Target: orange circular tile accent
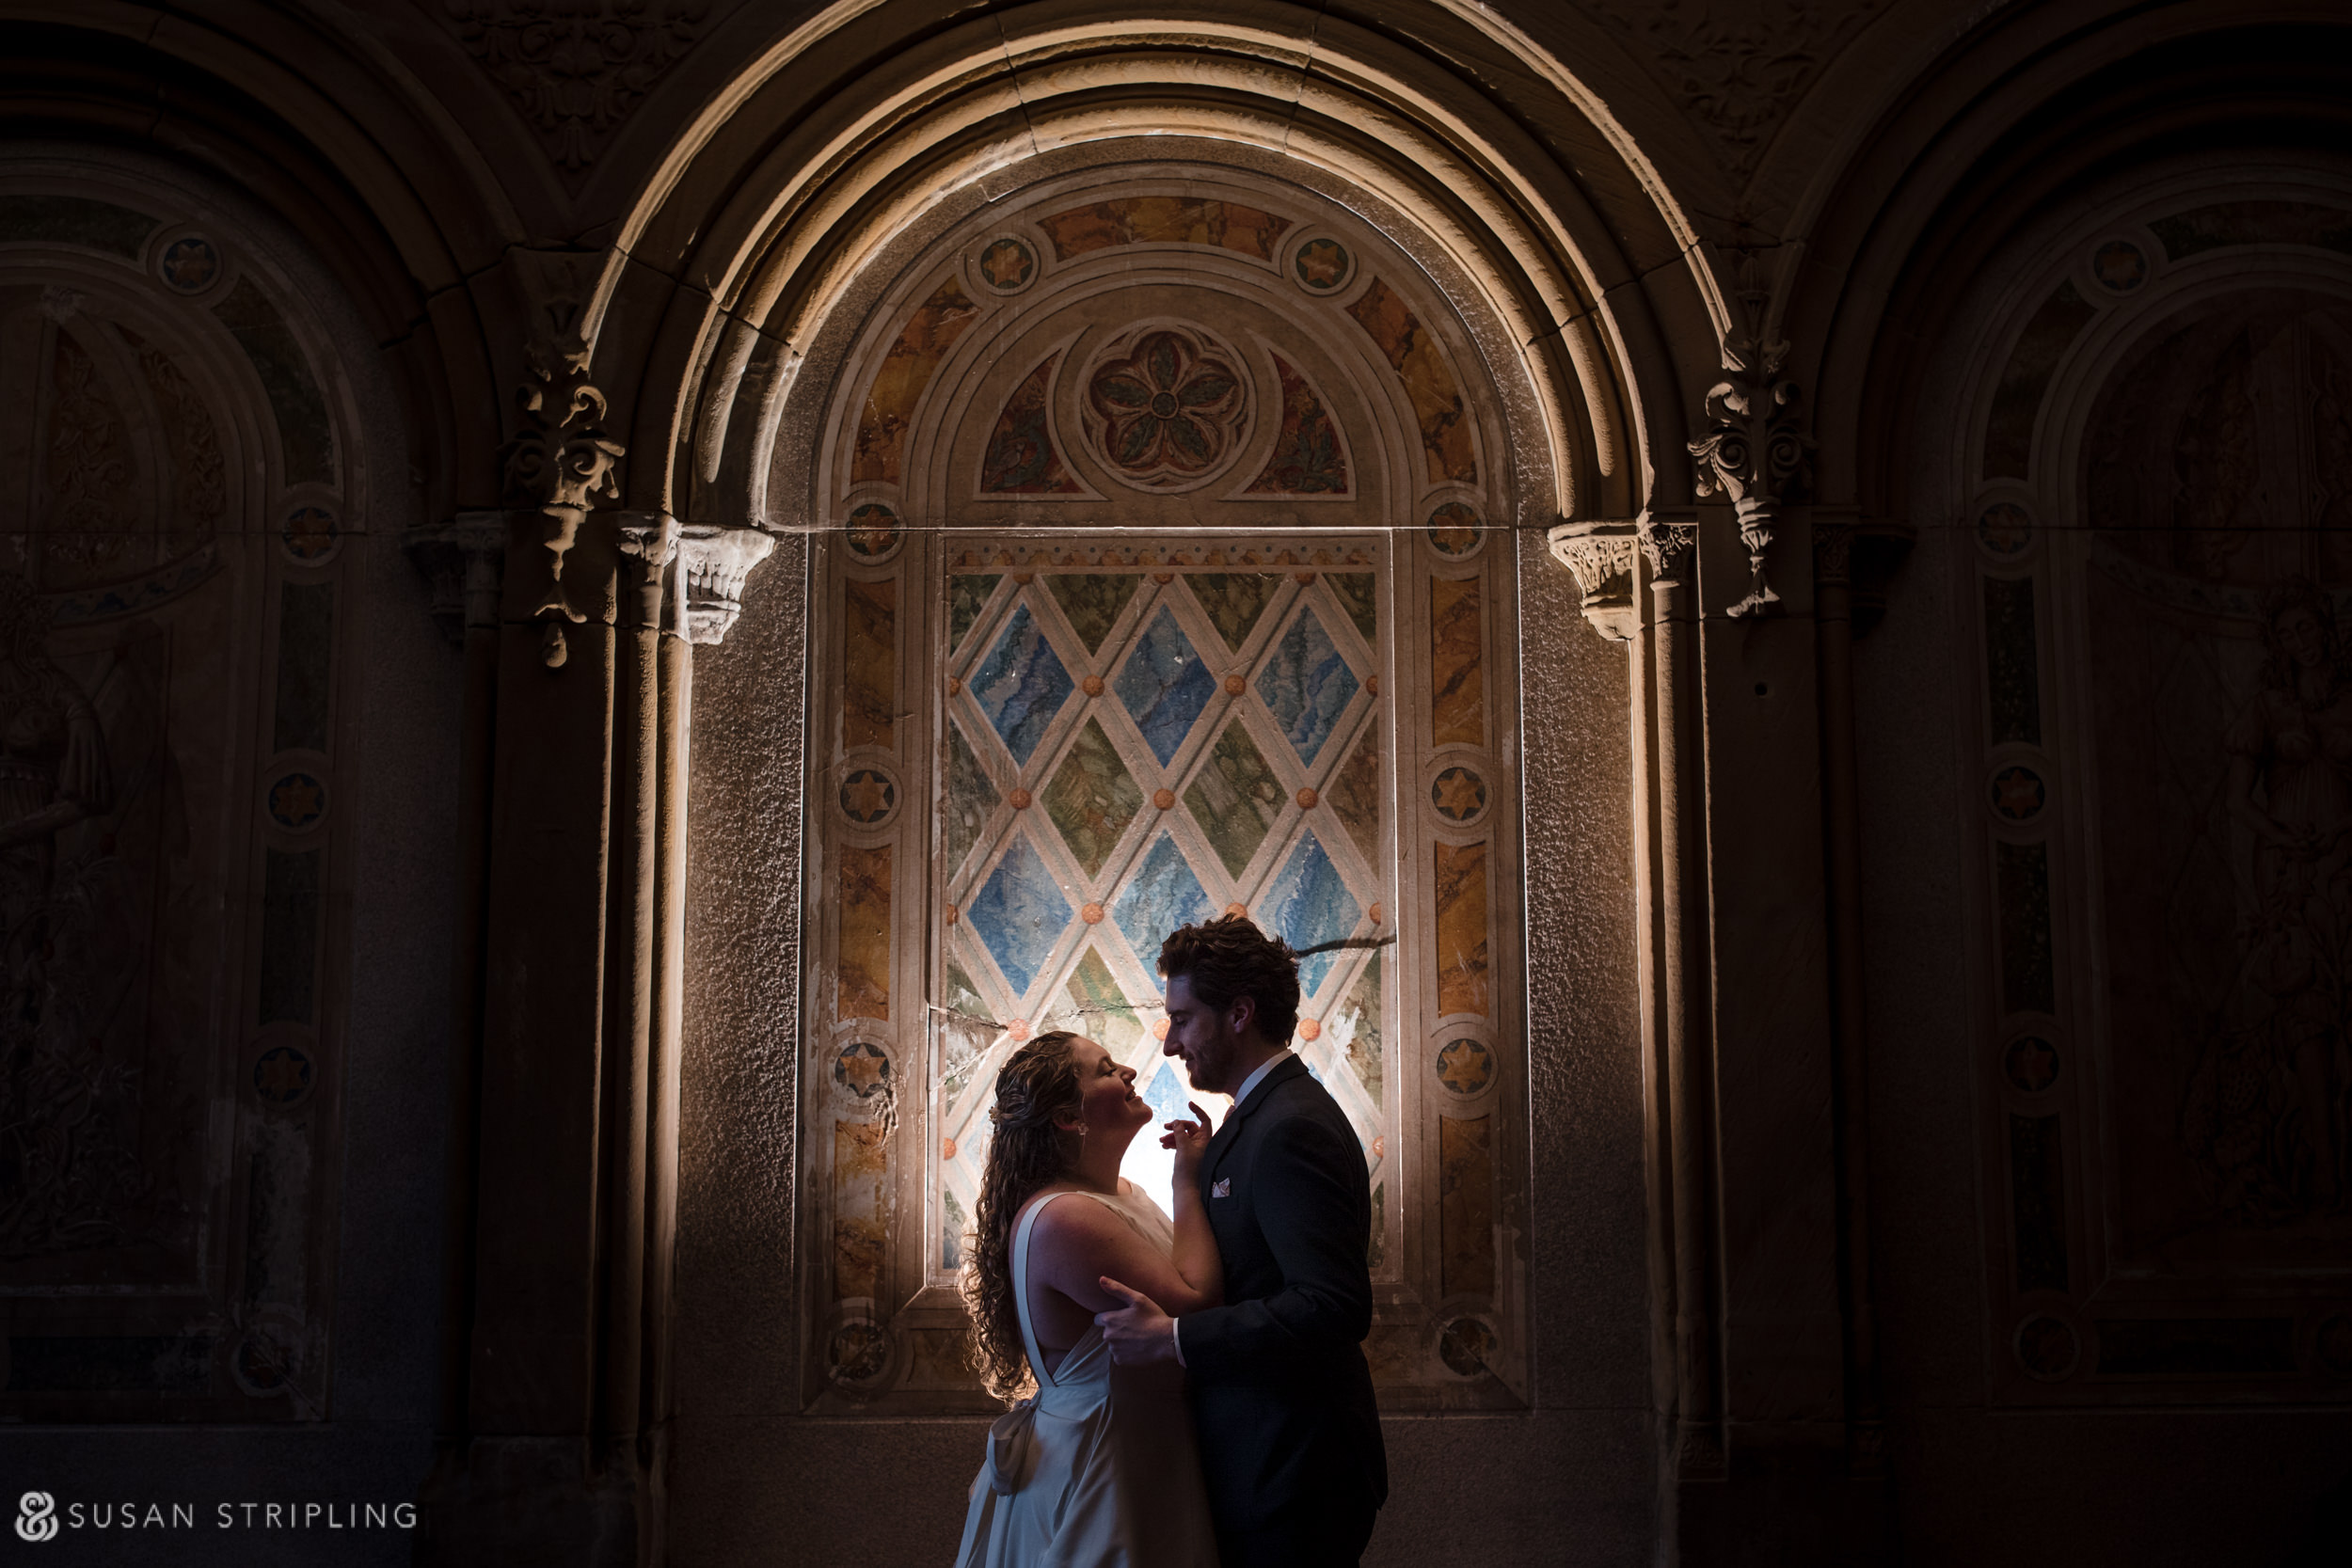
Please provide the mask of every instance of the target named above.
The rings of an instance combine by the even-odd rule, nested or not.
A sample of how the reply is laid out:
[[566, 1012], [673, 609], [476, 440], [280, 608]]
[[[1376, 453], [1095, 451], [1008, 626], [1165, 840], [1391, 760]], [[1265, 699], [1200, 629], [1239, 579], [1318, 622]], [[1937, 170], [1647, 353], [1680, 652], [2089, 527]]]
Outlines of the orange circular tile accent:
[[1243, 695], [1247, 689], [1246, 677], [1239, 673], [1228, 675], [1224, 683], [1225, 689], [1230, 695], [1238, 696]]
[[1239, 903], [1228, 903], [1223, 911], [1226, 916], [1246, 917], [1248, 912], [1246, 905]]
[[1171, 789], [1163, 787], [1155, 790], [1152, 799], [1155, 808], [1161, 811], [1170, 810], [1176, 802], [1176, 796]]
[[1385, 1156], [1385, 1136], [1375, 1136], [1372, 1146], [1372, 1150], [1375, 1160]]
[[1016, 584], [1026, 585], [1034, 580], [1034, 574], [1026, 572], [1013, 574]]
[[1009, 793], [1008, 801], [1014, 810], [1025, 810], [1032, 802], [1032, 796], [1025, 788], [1015, 788]]
[[1384, 906], [1376, 901], [1370, 906], [1369, 916], [1372, 922], [1376, 926], [1382, 923], [1384, 916]]
[[1090, 925], [1099, 924], [1104, 917], [1104, 907], [1098, 902], [1089, 901], [1083, 906], [1080, 911], [1080, 917], [1084, 923]]
[[955, 1157], [958, 1146], [955, 1139], [951, 1137], [943, 1138], [942, 1147], [942, 1161], [952, 1161]]
[[1164, 1041], [1167, 1037], [1169, 1028], [1169, 1022], [1164, 1018], [1155, 1022], [1152, 1026], [1152, 1033], [1154, 1037]]
[[1376, 696], [1380, 689], [1377, 675], [1367, 678], [1365, 684], [1367, 691]]
[[1025, 1041], [1029, 1036], [1029, 1022], [1024, 1019], [1015, 1019], [1009, 1022], [1006, 1026], [1007, 1035], [1015, 1041]]
[[1316, 579], [1318, 574], [1309, 571], [1304, 571], [1294, 574], [1294, 579], [1302, 586], [1311, 585]]
[[952, 925], [956, 923], [958, 918], [958, 911], [956, 906], [950, 904], [946, 907], [946, 919], [947, 924]]
[[1083, 691], [1089, 697], [1100, 696], [1104, 689], [1104, 683], [1101, 677], [1096, 675], [1087, 675], [1081, 684]]
[[1312, 1041], [1320, 1037], [1322, 1027], [1318, 1021], [1311, 1019], [1300, 1020], [1297, 1028], [1300, 1037], [1309, 1041]]
[[1302, 787], [1296, 794], [1296, 801], [1302, 809], [1311, 809], [1316, 805], [1319, 799], [1318, 792], [1311, 787]]
[[961, 689], [961, 683], [959, 677], [950, 677], [947, 688], [950, 696], [959, 695]]
[[1152, 580], [1158, 585], [1167, 585], [1174, 581], [1175, 574], [1168, 572], [1159, 572], [1152, 574]]

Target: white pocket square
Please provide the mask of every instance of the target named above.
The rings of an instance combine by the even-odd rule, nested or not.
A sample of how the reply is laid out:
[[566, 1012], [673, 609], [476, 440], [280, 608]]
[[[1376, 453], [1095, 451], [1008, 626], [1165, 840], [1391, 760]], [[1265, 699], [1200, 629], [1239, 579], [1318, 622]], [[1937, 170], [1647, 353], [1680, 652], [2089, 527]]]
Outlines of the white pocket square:
[[1220, 1180], [1215, 1182], [1212, 1188], [1211, 1196], [1216, 1199], [1231, 1196], [1231, 1178]]

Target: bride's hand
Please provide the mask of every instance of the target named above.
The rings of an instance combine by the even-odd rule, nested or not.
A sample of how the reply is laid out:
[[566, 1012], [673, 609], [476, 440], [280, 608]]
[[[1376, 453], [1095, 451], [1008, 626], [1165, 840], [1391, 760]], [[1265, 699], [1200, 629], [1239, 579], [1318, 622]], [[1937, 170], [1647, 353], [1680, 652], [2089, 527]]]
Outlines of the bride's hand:
[[1188, 1105], [1197, 1120], [1174, 1119], [1166, 1123], [1161, 1147], [1174, 1152], [1174, 1176], [1180, 1181], [1188, 1182], [1192, 1180], [1213, 1132], [1211, 1121], [1206, 1113], [1195, 1102]]

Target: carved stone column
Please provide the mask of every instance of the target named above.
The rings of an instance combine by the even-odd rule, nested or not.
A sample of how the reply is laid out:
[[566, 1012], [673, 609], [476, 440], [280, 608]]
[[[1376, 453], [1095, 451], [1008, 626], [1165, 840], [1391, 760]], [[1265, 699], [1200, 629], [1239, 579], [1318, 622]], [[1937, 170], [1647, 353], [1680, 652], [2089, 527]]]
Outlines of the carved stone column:
[[776, 541], [771, 533], [754, 527], [724, 527], [705, 523], [685, 526], [681, 540], [684, 596], [682, 624], [686, 640], [692, 644], [715, 644], [722, 642], [740, 613], [740, 595], [749, 572], [771, 554]]
[[1642, 519], [1636, 536], [1646, 562], [1653, 603], [1659, 807], [1657, 899], [1661, 913], [1662, 958], [1658, 989], [1665, 1039], [1677, 1407], [1674, 1465], [1683, 1481], [1719, 1481], [1726, 1474], [1718, 1347], [1717, 1213], [1715, 1206], [1714, 1086], [1702, 911], [1707, 878], [1695, 802], [1700, 781], [1695, 646], [1695, 515], [1652, 512]]
[[1549, 530], [1547, 537], [1553, 555], [1572, 569], [1582, 591], [1581, 612], [1597, 632], [1613, 641], [1631, 640], [1641, 616], [1634, 596], [1634, 561], [1639, 522], [1633, 519], [1590, 519], [1564, 523]]
[[588, 349], [575, 341], [559, 351], [538, 355], [531, 379], [518, 390], [521, 428], [501, 451], [508, 501], [535, 510], [541, 522], [541, 545], [550, 556], [550, 587], [532, 615], [543, 624], [543, 659], [549, 668], [560, 668], [567, 658], [566, 625], [581, 624], [587, 614], [567, 592], [564, 578], [564, 564], [592, 499], [618, 498], [614, 466], [626, 451], [600, 428], [608, 408], [604, 394], [588, 380]]

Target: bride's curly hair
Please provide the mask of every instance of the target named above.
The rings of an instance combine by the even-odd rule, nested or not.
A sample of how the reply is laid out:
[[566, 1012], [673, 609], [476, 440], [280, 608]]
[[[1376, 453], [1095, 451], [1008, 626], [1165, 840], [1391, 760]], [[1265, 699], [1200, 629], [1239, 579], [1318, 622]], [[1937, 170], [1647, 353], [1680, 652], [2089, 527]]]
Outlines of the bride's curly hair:
[[997, 1075], [991, 1138], [976, 1215], [975, 1230], [960, 1286], [972, 1318], [972, 1356], [989, 1391], [1009, 1404], [1020, 1398], [1032, 1381], [1018, 1315], [1017, 1282], [1012, 1275], [1010, 1243], [1014, 1221], [1030, 1196], [1060, 1176], [1076, 1154], [1078, 1133], [1057, 1126], [1055, 1118], [1081, 1111], [1082, 1094], [1072, 1047], [1080, 1035], [1053, 1030], [1029, 1040], [1009, 1057]]

